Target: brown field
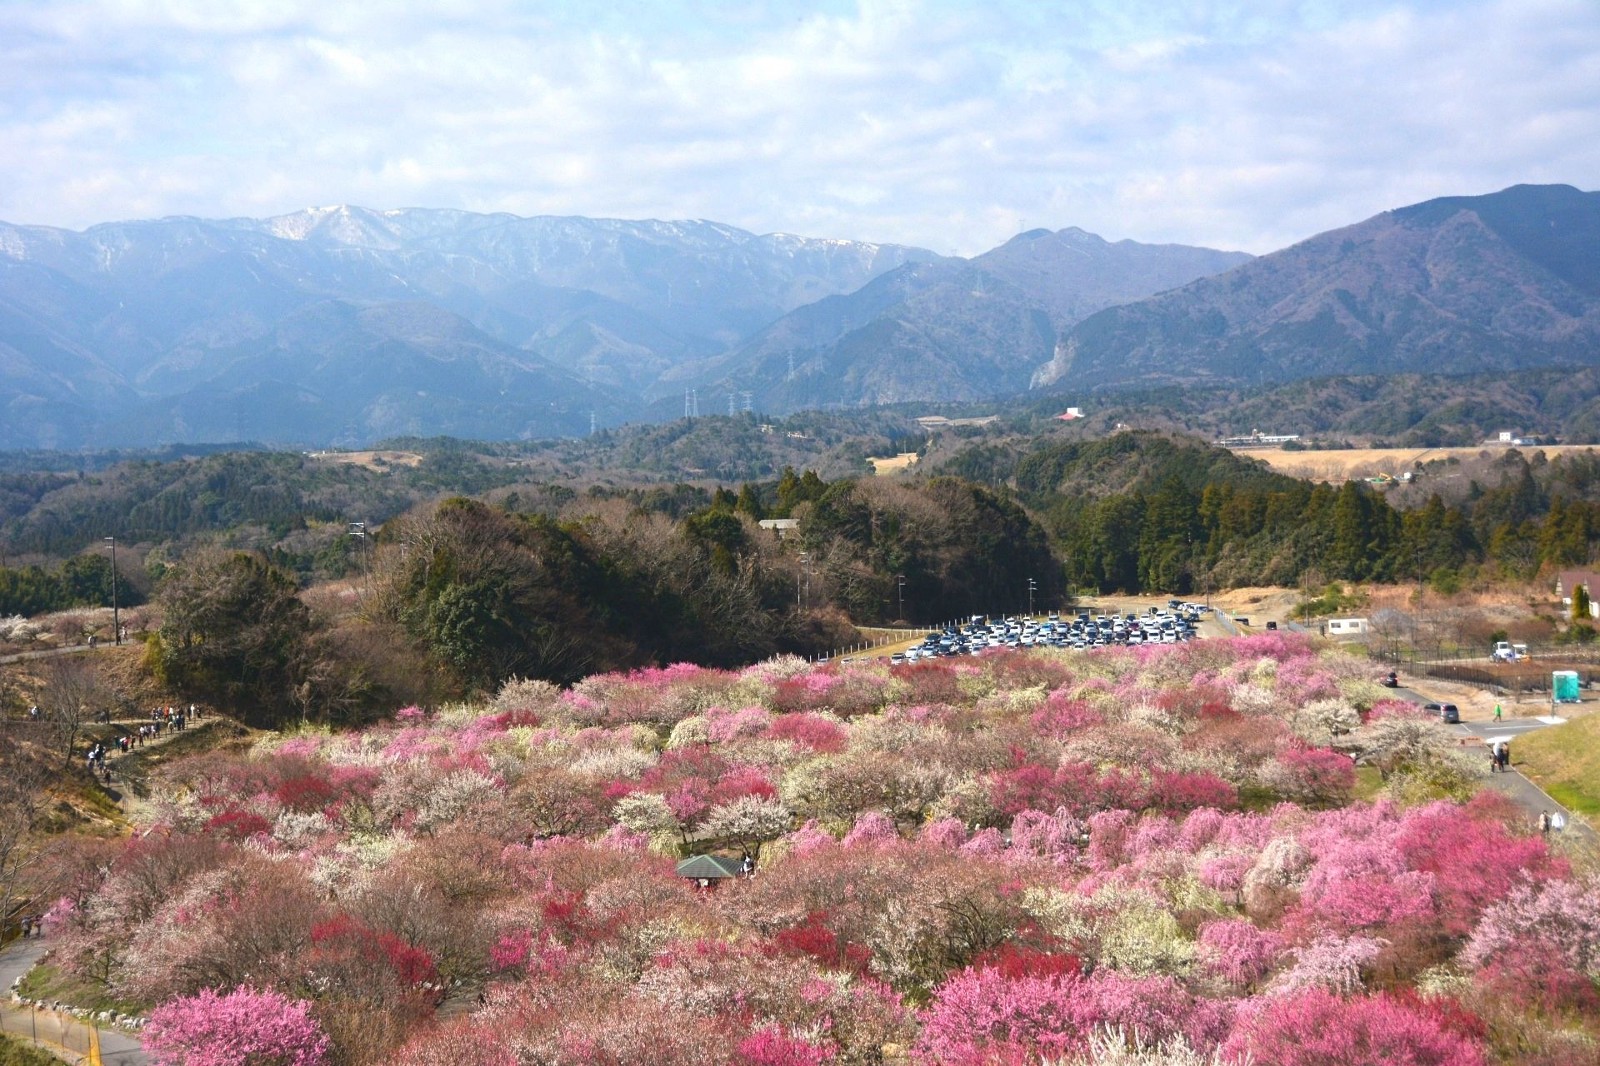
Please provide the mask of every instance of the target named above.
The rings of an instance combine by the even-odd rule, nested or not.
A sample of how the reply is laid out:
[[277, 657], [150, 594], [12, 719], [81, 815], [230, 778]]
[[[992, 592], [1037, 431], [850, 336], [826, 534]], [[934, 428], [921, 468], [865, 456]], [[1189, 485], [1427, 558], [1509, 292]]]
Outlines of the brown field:
[[422, 456], [416, 453], [397, 451], [325, 451], [309, 453], [312, 458], [320, 461], [356, 465], [380, 472], [386, 467], [398, 466], [415, 467], [422, 461]]
[[890, 458], [871, 458], [867, 460], [873, 467], [876, 474], [881, 475], [896, 473], [901, 471], [916, 463], [919, 455], [915, 452], [905, 452]]
[[[1286, 451], [1280, 448], [1240, 449], [1239, 454], [1264, 461], [1275, 470], [1288, 475], [1312, 480], [1339, 481], [1387, 474], [1395, 477], [1417, 464], [1454, 457], [1463, 461], [1484, 456], [1493, 457], [1502, 454], [1508, 446], [1485, 445], [1465, 448], [1403, 449], [1358, 449], [1319, 451]], [[1542, 446], [1523, 446], [1520, 450], [1531, 454], [1539, 450], [1552, 457], [1564, 453], [1596, 450], [1594, 445], [1546, 445]]]

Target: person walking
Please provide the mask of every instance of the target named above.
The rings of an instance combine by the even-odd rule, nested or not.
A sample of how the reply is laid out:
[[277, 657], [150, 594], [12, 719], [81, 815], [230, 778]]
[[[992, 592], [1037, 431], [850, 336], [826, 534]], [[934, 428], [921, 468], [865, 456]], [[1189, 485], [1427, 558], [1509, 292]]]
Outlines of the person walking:
[[1495, 706], [1494, 719], [1497, 723], [1502, 721], [1502, 710], [1501, 706], [1498, 702]]
[[1539, 821], [1539, 830], [1542, 835], [1548, 835], [1552, 826], [1552, 820], [1550, 812], [1548, 810], [1540, 812]]

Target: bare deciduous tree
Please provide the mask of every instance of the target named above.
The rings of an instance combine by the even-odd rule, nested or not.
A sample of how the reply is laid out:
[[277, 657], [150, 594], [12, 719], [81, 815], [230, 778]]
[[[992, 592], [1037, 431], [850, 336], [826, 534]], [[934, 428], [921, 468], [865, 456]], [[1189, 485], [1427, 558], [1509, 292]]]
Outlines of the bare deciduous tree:
[[77, 740], [85, 725], [109, 710], [114, 700], [114, 694], [93, 657], [73, 654], [50, 659], [43, 669], [39, 705], [52, 734], [55, 746], [61, 751], [64, 764], [70, 761]]
[[41, 757], [30, 751], [14, 737], [0, 733], [0, 922], [9, 919], [13, 911], [27, 897], [22, 888], [24, 877], [40, 856], [35, 832], [37, 820], [43, 809], [48, 772]]

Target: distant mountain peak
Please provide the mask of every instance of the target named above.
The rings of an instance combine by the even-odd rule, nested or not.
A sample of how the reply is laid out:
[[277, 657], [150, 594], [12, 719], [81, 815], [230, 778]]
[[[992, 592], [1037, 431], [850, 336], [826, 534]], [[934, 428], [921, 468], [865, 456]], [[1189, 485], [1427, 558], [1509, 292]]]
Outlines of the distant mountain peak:
[[1485, 195], [1438, 198], [1389, 211], [1254, 260], [1221, 277], [1199, 279], [1178, 290], [1095, 314], [1075, 326], [1035, 377], [1037, 385], [1061, 381], [1076, 387], [1205, 382], [1255, 383], [1348, 374], [1469, 373], [1558, 365], [1600, 365], [1600, 194], [1562, 185], [1521, 185]]

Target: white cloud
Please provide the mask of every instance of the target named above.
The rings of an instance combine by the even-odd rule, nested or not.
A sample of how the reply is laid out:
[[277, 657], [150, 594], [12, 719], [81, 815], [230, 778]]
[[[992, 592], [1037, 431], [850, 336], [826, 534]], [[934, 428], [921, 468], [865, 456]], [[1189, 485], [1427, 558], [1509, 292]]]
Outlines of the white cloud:
[[578, 6], [451, 2], [258, 4], [242, 0], [29, 0], [0, 7], [0, 219], [74, 226], [159, 214], [262, 215], [333, 202], [597, 215], [713, 218], [749, 228], [898, 241], [974, 253], [1007, 238], [1017, 225], [1078, 226], [1109, 236], [1265, 250], [1432, 195], [1484, 192], [1523, 180], [1595, 184], [1600, 151], [1600, 13], [1590, 0], [1371, 0], [1319, 5], [1293, 0], [1173, 5], [1147, 0], [1045, 6], [1021, 0], [976, 5], [953, 0], [869, 0], [788, 5], [689, 0]]

